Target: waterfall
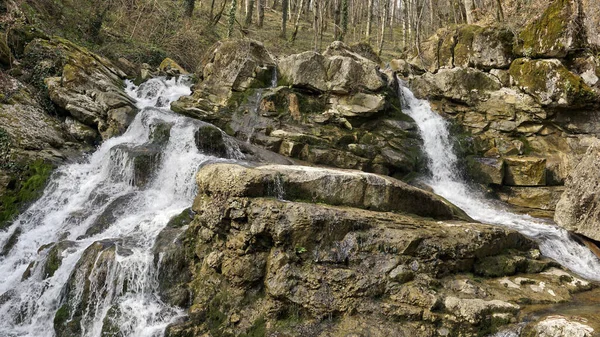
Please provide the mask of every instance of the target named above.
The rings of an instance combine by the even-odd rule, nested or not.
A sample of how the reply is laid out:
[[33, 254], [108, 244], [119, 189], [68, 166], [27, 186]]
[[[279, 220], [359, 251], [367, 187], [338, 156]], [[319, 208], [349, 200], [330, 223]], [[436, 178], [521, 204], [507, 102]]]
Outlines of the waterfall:
[[278, 80], [278, 76], [277, 67], [276, 65], [273, 69], [272, 73], [271, 84], [271, 88], [276, 88], [277, 86]]
[[424, 143], [424, 151], [427, 155], [428, 163], [431, 173], [425, 182], [433, 189], [435, 193], [445, 198], [466, 212], [470, 217], [483, 223], [498, 225], [513, 229], [538, 242], [542, 254], [553, 259], [573, 272], [591, 280], [600, 281], [600, 261], [590, 250], [571, 239], [567, 231], [557, 226], [552, 222], [534, 218], [527, 215], [520, 215], [509, 212], [498, 203], [486, 200], [480, 192], [471, 188], [463, 181], [457, 168], [457, 157], [453, 150], [447, 123], [442, 116], [433, 111], [426, 100], [417, 99], [411, 91], [404, 86], [399, 85], [399, 94], [408, 107], [403, 111], [414, 119]]
[[[53, 319], [61, 306], [83, 306], [82, 296], [90, 298], [80, 312], [80, 336], [100, 336], [110, 312], [119, 314], [111, 318], [119, 336], [162, 336], [167, 325], [183, 315], [183, 310], [164, 304], [157, 295], [157, 273], [152, 249], [157, 236], [171, 218], [190, 206], [196, 193], [195, 174], [201, 164], [212, 161], [223, 160], [200, 153], [195, 143], [195, 133], [202, 122], [178, 115], [169, 110], [170, 103], [182, 96], [191, 94], [189, 82], [184, 77], [177, 79], [154, 78], [137, 87], [129, 82], [126, 90], [137, 102], [140, 111], [124, 134], [106, 141], [92, 154], [80, 162], [64, 165], [54, 172], [41, 198], [26, 211], [5, 231], [0, 233], [0, 249], [16, 238], [16, 242], [0, 260], [0, 336], [53, 336]], [[94, 258], [89, 265], [75, 268], [87, 249], [93, 245], [113, 247], [113, 251]], [[50, 277], [43, 266], [52, 260], [49, 247], [58, 242], [65, 248], [59, 251], [62, 262]], [[88, 276], [82, 274], [84, 268], [92, 268]], [[228, 149], [234, 158], [236, 149]], [[70, 291], [69, 299], [65, 298], [65, 291]]]

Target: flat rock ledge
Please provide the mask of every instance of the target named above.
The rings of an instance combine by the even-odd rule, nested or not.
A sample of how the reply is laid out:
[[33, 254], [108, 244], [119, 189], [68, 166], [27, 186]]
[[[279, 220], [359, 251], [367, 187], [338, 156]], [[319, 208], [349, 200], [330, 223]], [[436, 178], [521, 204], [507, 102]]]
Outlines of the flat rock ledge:
[[212, 164], [202, 168], [197, 176], [198, 187], [208, 195], [226, 195], [230, 197], [275, 197], [279, 199], [298, 201], [317, 202], [332, 205], [339, 205], [377, 211], [393, 211], [446, 220], [453, 219], [471, 220], [464, 212], [449, 202], [429, 192], [414, 187], [393, 178], [353, 170], [336, 170], [304, 166], [276, 165], [261, 166], [253, 168], [229, 164]]

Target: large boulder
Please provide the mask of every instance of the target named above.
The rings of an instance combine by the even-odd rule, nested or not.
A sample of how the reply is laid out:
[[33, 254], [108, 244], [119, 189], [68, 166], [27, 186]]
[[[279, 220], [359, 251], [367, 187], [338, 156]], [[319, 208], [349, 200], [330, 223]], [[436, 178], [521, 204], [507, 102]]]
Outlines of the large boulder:
[[291, 55], [280, 60], [278, 67], [283, 83], [302, 88], [321, 91], [329, 91], [336, 94], [348, 94], [363, 90], [376, 91], [383, 89], [385, 83], [379, 70], [378, 64], [354, 52], [341, 42], [336, 41], [322, 54], [314, 52], [307, 52]]
[[411, 57], [408, 62], [413, 66], [433, 73], [440, 69], [458, 67], [474, 67], [487, 70], [508, 68], [513, 59], [513, 51], [514, 35], [508, 29], [501, 27], [483, 27], [475, 25], [461, 25], [454, 28], [442, 28], [424, 42], [419, 49], [420, 53]]
[[528, 187], [508, 186], [504, 186], [496, 191], [500, 199], [510, 204], [521, 207], [531, 208], [554, 211], [557, 204], [564, 190], [564, 186], [544, 186]]
[[543, 105], [549, 105], [565, 107], [570, 106], [580, 106], [597, 100], [597, 95], [591, 87], [587, 85], [581, 77], [571, 72], [557, 59], [535, 60], [524, 58], [514, 60], [510, 68], [510, 73], [516, 85], [524, 91], [535, 98], [537, 102]]
[[524, 332], [525, 332], [527, 336], [538, 337], [560, 337], [564, 336], [581, 337], [592, 337], [596, 334], [593, 328], [587, 324], [586, 320], [576, 317], [567, 317], [559, 315], [554, 315], [545, 317], [541, 320], [527, 327]]
[[457, 28], [455, 38], [455, 43], [453, 51], [453, 66], [465, 67], [469, 66], [481, 69], [501, 69], [508, 68], [513, 59], [512, 51], [514, 36], [512, 32], [505, 28], [499, 27], [481, 27], [473, 25], [465, 25]]
[[[225, 79], [211, 77], [196, 85], [192, 96], [183, 97], [170, 105], [173, 111], [214, 124], [229, 135], [291, 158], [296, 158], [316, 164], [347, 169], [356, 169], [403, 178], [407, 177], [421, 167], [423, 157], [418, 145], [421, 141], [413, 121], [402, 113], [396, 78], [391, 74], [381, 72], [377, 63], [353, 49], [338, 41], [333, 43], [324, 53], [306, 52], [285, 57], [279, 61], [277, 72], [279, 87], [240, 88], [233, 90], [230, 85], [219, 94], [214, 89], [229, 82]], [[237, 48], [221, 48], [219, 59], [235, 59], [235, 55], [224, 55], [238, 52]], [[216, 61], [205, 66], [204, 70], [210, 69]]]
[[230, 40], [216, 43], [203, 58], [202, 68], [197, 70], [198, 77], [202, 80], [198, 86], [197, 91], [206, 91], [209, 99], [216, 103], [222, 103], [229, 98], [232, 91], [243, 91], [250, 88], [261, 88], [270, 87], [276, 68], [275, 62], [262, 43], [248, 39], [242, 40]]
[[426, 97], [436, 99], [446, 98], [453, 101], [462, 102], [468, 104], [473, 104], [484, 95], [488, 92], [499, 90], [501, 86], [500, 82], [493, 76], [487, 73], [471, 68], [463, 68], [458, 67], [451, 69], [440, 69], [436, 74], [427, 73], [411, 80], [410, 84], [413, 91], [418, 97]]
[[290, 84], [299, 87], [322, 91], [326, 91], [328, 87], [326, 82], [327, 82], [326, 58], [318, 52], [308, 51], [298, 54], [294, 54], [280, 60], [278, 64], [280, 74], [282, 82]]
[[591, 146], [567, 179], [565, 185], [566, 189], [559, 201], [556, 207], [555, 220], [557, 224], [569, 230], [596, 240], [600, 241], [600, 195], [597, 187], [600, 180], [600, 144], [596, 143], [595, 145]]
[[[418, 189], [392, 178], [356, 171], [346, 171], [300, 166], [283, 166], [275, 165], [252, 168], [228, 164], [215, 164], [203, 167], [197, 177], [198, 187], [210, 195], [222, 195], [242, 197], [249, 197], [270, 196], [290, 200], [310, 200], [314, 202], [321, 202], [332, 205], [341, 205], [381, 211], [394, 211], [405, 212], [439, 219], [468, 218], [465, 214], [453, 205], [431, 193]], [[222, 180], [223, 175], [228, 178]]]
[[597, 1], [587, 0], [557, 0], [552, 2], [542, 14], [535, 20], [523, 29], [519, 36], [519, 43], [515, 47], [515, 52], [523, 56], [537, 58], [564, 58], [570, 53], [578, 49], [588, 47], [596, 48], [600, 46], [598, 35], [598, 20], [597, 15], [599, 7]]

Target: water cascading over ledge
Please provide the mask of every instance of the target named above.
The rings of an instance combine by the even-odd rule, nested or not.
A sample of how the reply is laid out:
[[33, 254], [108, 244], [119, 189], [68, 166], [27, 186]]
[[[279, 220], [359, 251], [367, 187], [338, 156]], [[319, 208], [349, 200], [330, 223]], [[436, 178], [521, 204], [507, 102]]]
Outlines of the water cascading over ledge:
[[453, 146], [447, 123], [442, 116], [433, 111], [429, 103], [425, 100], [417, 99], [411, 91], [404, 85], [402, 80], [398, 79], [399, 87], [399, 94], [408, 107], [403, 111], [415, 120], [424, 143], [424, 151], [427, 156], [429, 169], [431, 173], [425, 182], [432, 188], [435, 193], [445, 198], [463, 210], [472, 218], [485, 223], [498, 225], [513, 229], [535, 240], [539, 243], [542, 254], [555, 260], [563, 266], [580, 275], [591, 280], [600, 281], [600, 260], [587, 248], [572, 239], [567, 231], [545, 220], [537, 219], [527, 215], [518, 215], [504, 209], [501, 205], [485, 199], [482, 193], [472, 188], [465, 183], [458, 171], [457, 157], [453, 150]]
[[[164, 303], [158, 296], [157, 267], [153, 250], [156, 238], [169, 220], [190, 206], [196, 192], [194, 175], [202, 163], [224, 160], [201, 153], [196, 133], [205, 123], [172, 113], [169, 109], [170, 103], [181, 96], [190, 94], [189, 79], [182, 77], [169, 79], [155, 78], [137, 87], [129, 83], [127, 91], [136, 101], [141, 111], [124, 134], [106, 141], [92, 154], [82, 162], [61, 166], [53, 175], [42, 197], [15, 221], [7, 231], [0, 233], [0, 243], [9, 253], [0, 259], [0, 336], [50, 336], [54, 330], [58, 336], [99, 336], [104, 333], [118, 333], [123, 336], [160, 336], [166, 326], [182, 315], [182, 310]], [[221, 151], [223, 157], [240, 158], [242, 154], [233, 146], [227, 146]], [[16, 239], [13, 247], [7, 246]]]

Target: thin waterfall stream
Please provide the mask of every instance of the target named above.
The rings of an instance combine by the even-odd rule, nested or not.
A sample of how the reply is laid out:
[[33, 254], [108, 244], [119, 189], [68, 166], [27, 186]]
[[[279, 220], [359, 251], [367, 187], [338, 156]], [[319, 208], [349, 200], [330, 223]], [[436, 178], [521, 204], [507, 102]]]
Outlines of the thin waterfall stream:
[[[53, 336], [56, 312], [80, 312], [78, 331], [80, 336], [102, 336], [107, 316], [112, 315], [112, 326], [118, 327], [120, 336], [162, 336], [167, 325], [183, 315], [183, 310], [164, 304], [157, 294], [157, 267], [154, 262], [153, 246], [157, 236], [172, 217], [177, 215], [190, 206], [196, 193], [195, 174], [203, 163], [226, 160], [202, 154], [195, 144], [195, 133], [202, 122], [175, 114], [168, 109], [172, 101], [191, 93], [189, 80], [184, 77], [170, 79], [154, 78], [137, 87], [129, 82], [126, 92], [137, 101], [140, 111], [124, 135], [107, 140], [92, 154], [82, 162], [64, 165], [56, 170], [42, 196], [5, 231], [0, 233], [0, 247], [5, 248], [16, 237], [17, 241], [0, 260], [0, 337]], [[85, 264], [86, 252], [99, 247], [104, 249]], [[239, 149], [227, 148], [229, 158], [239, 157]], [[56, 270], [50, 273], [46, 270], [49, 263], [54, 263]], [[63, 248], [53, 255], [49, 252], [58, 245]], [[56, 266], [56, 253], [60, 256], [60, 265]], [[86, 267], [90, 274], [82, 274]], [[75, 319], [71, 313], [67, 321]]]
[[406, 87], [399, 84], [399, 95], [404, 99], [407, 106], [403, 111], [415, 120], [424, 144], [424, 152], [426, 153], [431, 174], [425, 182], [433, 189], [435, 193], [445, 198], [463, 210], [472, 218], [483, 223], [498, 225], [513, 229], [538, 242], [541, 253], [581, 276], [591, 280], [600, 281], [600, 260], [586, 247], [576, 242], [569, 236], [568, 232], [549, 221], [539, 219], [526, 215], [518, 215], [504, 209], [499, 204], [486, 199], [480, 192], [470, 187], [460, 176], [457, 164], [458, 159], [454, 151], [446, 120], [432, 109], [428, 101], [419, 99]]

